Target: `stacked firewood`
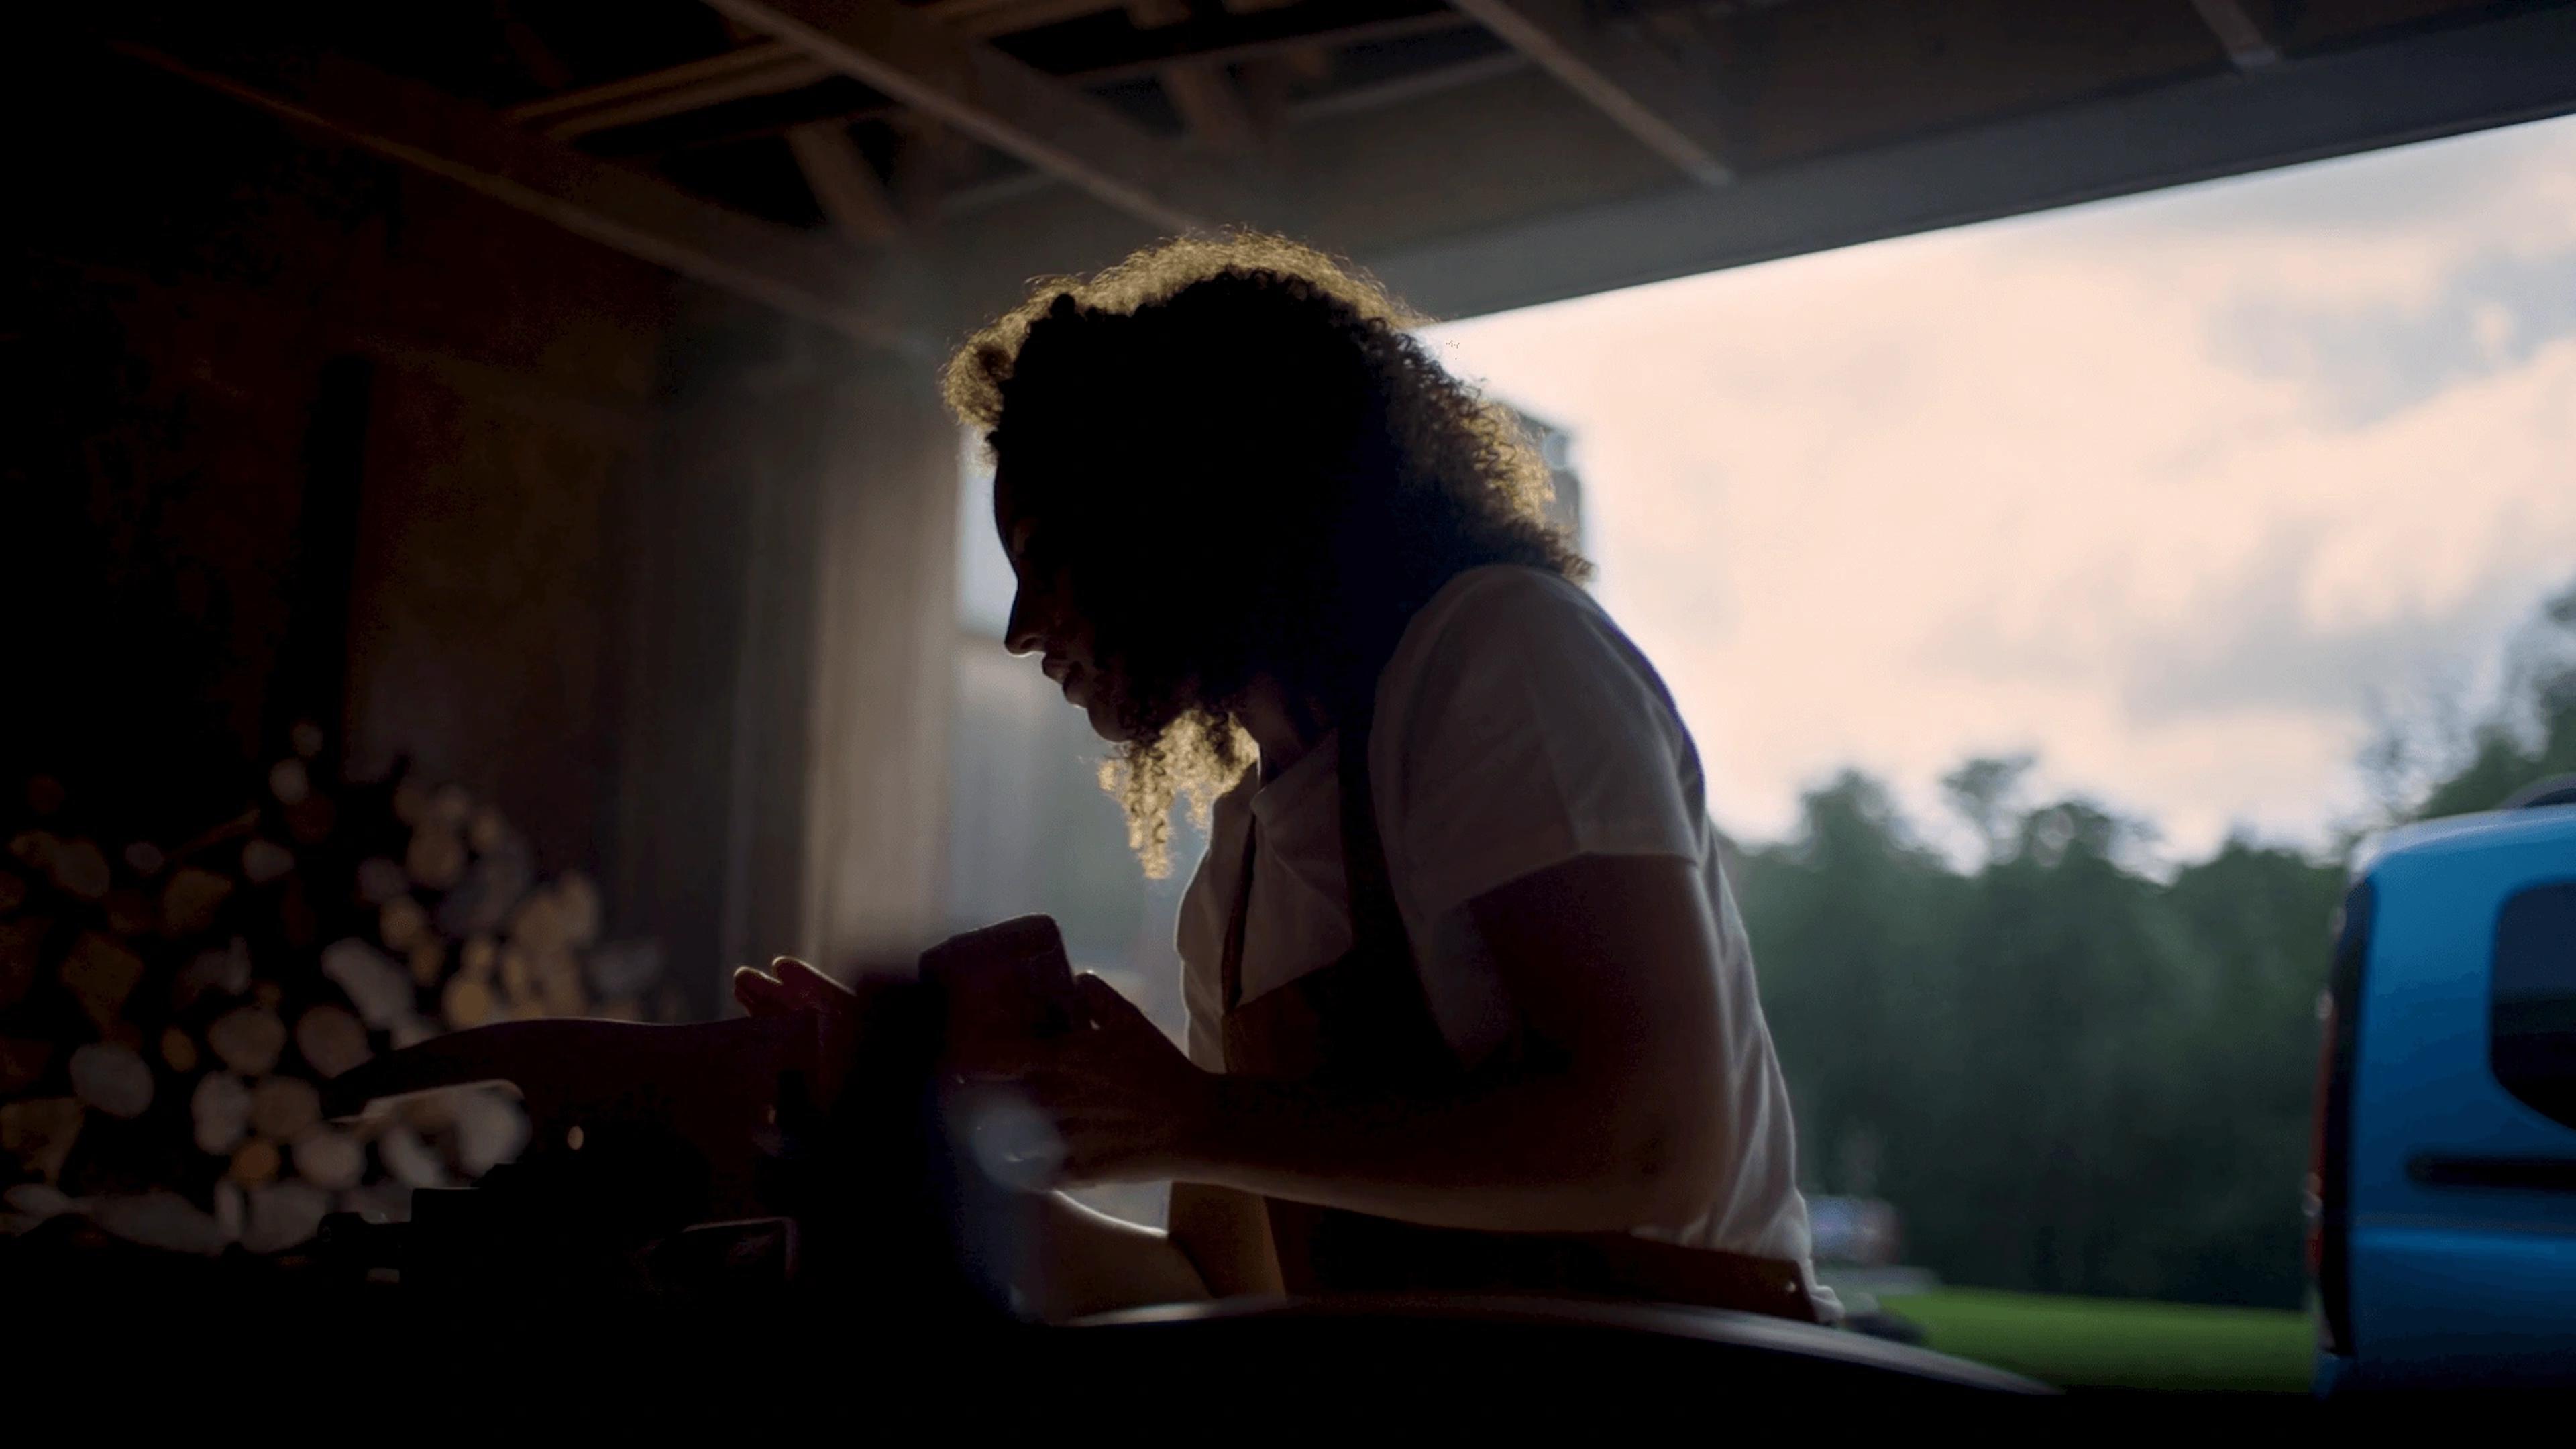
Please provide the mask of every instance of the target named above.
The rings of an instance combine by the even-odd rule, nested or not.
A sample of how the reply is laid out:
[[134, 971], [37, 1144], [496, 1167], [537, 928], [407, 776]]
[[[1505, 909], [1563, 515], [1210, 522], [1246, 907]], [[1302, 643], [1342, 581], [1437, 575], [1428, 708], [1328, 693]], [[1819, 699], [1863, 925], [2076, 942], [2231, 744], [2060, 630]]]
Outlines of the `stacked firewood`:
[[79, 802], [45, 776], [28, 783], [24, 826], [9, 833], [0, 882], [0, 1233], [60, 1228], [180, 1251], [278, 1253], [307, 1242], [332, 1209], [402, 1220], [412, 1189], [466, 1183], [519, 1152], [525, 1120], [506, 1088], [469, 1088], [406, 1099], [351, 1123], [323, 1119], [319, 1086], [382, 1051], [487, 1022], [553, 1016], [678, 1020], [683, 1008], [652, 941], [602, 942], [598, 890], [579, 873], [540, 882], [526, 841], [492, 805], [406, 775], [382, 783], [322, 780], [320, 731], [298, 728], [294, 754], [273, 764], [261, 803], [181, 844], [107, 843], [80, 830]]

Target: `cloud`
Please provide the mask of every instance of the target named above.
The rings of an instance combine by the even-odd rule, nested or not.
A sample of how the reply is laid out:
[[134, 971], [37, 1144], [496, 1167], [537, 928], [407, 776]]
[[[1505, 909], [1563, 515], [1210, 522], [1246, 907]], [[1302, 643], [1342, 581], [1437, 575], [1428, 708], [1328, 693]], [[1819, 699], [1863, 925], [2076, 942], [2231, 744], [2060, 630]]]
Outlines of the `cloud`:
[[2176, 193], [1801, 258], [1459, 325], [1436, 333], [1457, 366], [1574, 428], [1604, 599], [1664, 670], [1700, 738], [1720, 819], [1755, 836], [1790, 827], [1798, 788], [1849, 762], [1888, 774], [1917, 811], [1935, 809], [1937, 774], [1970, 752], [2028, 746], [2044, 755], [2042, 786], [2086, 788], [2159, 818], [2178, 849], [2203, 847], [2233, 824], [2311, 835], [2358, 800], [2350, 762], [2370, 687], [2404, 682], [2431, 658], [2492, 651], [2514, 619], [2576, 563], [2576, 124], [2559, 123]]

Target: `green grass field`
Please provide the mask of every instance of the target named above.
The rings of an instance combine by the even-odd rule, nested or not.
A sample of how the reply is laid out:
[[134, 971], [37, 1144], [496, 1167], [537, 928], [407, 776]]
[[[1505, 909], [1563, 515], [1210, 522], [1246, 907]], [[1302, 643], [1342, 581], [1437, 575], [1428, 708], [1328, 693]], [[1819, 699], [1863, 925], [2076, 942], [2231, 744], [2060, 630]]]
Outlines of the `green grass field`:
[[2310, 1379], [2314, 1332], [2310, 1319], [2298, 1312], [1946, 1289], [1885, 1299], [1881, 1306], [1923, 1327], [1929, 1349], [2011, 1370], [2061, 1387], [2304, 1392]]

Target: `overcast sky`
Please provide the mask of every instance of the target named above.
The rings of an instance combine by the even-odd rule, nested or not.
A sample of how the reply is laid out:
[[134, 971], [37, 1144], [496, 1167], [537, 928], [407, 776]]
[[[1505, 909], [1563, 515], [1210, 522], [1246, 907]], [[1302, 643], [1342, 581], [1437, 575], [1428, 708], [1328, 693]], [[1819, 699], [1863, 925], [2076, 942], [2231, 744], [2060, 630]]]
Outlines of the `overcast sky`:
[[2195, 855], [2238, 826], [2272, 839], [2319, 840], [2365, 800], [2355, 766], [2371, 687], [2408, 691], [2491, 663], [2510, 629], [2576, 572], [2576, 122], [2561, 121], [1678, 281], [1436, 329], [1453, 367], [1574, 432], [1601, 598], [1663, 669], [1700, 743], [1720, 824], [1759, 839], [1791, 829], [1799, 790], [1849, 763], [1883, 775], [1928, 823], [1941, 772], [1972, 752], [2038, 751], [2043, 786], [2090, 793], [2161, 824], [2169, 854]]

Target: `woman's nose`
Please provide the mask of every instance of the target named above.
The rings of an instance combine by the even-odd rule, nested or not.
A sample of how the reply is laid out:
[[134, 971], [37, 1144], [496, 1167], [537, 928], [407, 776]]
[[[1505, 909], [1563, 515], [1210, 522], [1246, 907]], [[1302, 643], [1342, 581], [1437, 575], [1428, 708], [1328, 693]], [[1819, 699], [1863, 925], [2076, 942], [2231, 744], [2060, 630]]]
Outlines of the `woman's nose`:
[[1042, 652], [1045, 646], [1045, 636], [1027, 590], [1021, 589], [1015, 593], [1011, 609], [1007, 618], [1003, 640], [1007, 652], [1016, 656]]

